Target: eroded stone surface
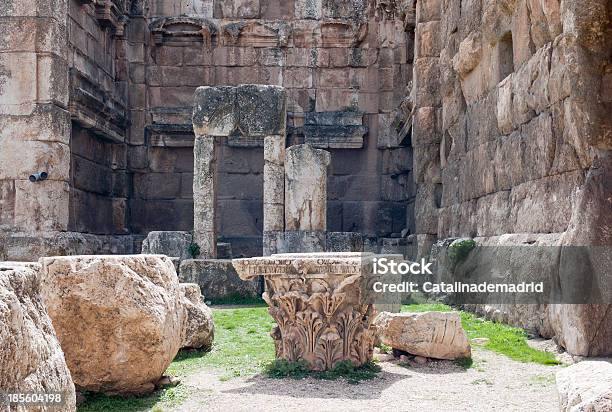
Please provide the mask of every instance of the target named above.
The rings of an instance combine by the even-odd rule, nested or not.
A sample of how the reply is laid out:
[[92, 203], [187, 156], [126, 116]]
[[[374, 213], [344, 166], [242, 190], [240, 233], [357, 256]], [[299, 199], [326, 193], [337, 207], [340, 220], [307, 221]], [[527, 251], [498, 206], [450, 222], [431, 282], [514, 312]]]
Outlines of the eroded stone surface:
[[[62, 393], [65, 401], [63, 410], [76, 411], [75, 388], [57, 337], [40, 295], [40, 278], [37, 269], [26, 266], [0, 262], [0, 344], [2, 348], [2, 355], [0, 359], [0, 388], [4, 391], [19, 393]], [[39, 406], [36, 411], [56, 410], [52, 407]], [[20, 407], [15, 410], [25, 410]]]
[[461, 325], [461, 320], [459, 314], [454, 312], [395, 313], [383, 312], [376, 317], [375, 324], [377, 328], [377, 332], [381, 342], [395, 349], [399, 349], [411, 354], [430, 358], [445, 359], [471, 358], [471, 348], [466, 334]]
[[181, 259], [185, 259], [193, 257], [189, 253], [188, 249], [193, 240], [193, 236], [190, 232], [168, 231], [155, 231], [148, 234], [142, 245], [142, 254], [162, 254], [171, 257], [178, 257]]
[[241, 280], [232, 265], [232, 261], [223, 259], [190, 259], [182, 261], [180, 269], [180, 278], [181, 282], [194, 283], [198, 285], [205, 300], [218, 300], [226, 298], [251, 298], [259, 296], [257, 282]]
[[189, 283], [181, 283], [180, 286], [183, 296], [182, 303], [186, 310], [187, 321], [181, 348], [193, 348], [210, 350], [214, 337], [214, 325], [212, 312], [208, 306], [204, 303], [200, 288], [197, 284]]
[[177, 276], [171, 261], [166, 256], [144, 255], [125, 256], [78, 256], [41, 258], [42, 295], [76, 386], [85, 390], [108, 393], [146, 393], [154, 390], [156, 383], [180, 349], [186, 318], [185, 309], [181, 303], [182, 295]]
[[326, 216], [327, 210], [327, 168], [332, 160], [329, 152], [314, 148], [307, 144], [288, 147], [286, 151], [285, 170], [285, 230], [325, 231], [327, 222]]
[[612, 364], [605, 361], [583, 361], [560, 370], [556, 375], [557, 389], [559, 395], [560, 407], [560, 411], [564, 412], [577, 411], [604, 412], [612, 409]]

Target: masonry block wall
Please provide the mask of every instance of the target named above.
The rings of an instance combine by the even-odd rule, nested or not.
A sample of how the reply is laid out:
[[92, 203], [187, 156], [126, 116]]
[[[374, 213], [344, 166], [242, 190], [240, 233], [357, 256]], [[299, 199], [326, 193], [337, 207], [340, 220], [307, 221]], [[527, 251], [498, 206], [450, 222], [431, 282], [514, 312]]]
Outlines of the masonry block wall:
[[[134, 171], [131, 223], [135, 233], [144, 234], [151, 230], [190, 230], [192, 160], [187, 156], [193, 145], [190, 116], [194, 90], [199, 85], [235, 85], [249, 83], [280, 85], [288, 90], [289, 144], [308, 142], [333, 152], [329, 186], [329, 231], [361, 231], [372, 237], [398, 236], [413, 220], [408, 218], [406, 203], [413, 198], [410, 173], [411, 163], [409, 141], [400, 136], [401, 125], [395, 119], [412, 75], [410, 37], [405, 31], [403, 21], [395, 11], [388, 12], [376, 2], [361, 1], [311, 2], [235, 1], [165, 2], [150, 3], [136, 29], [126, 28], [128, 48], [145, 42], [144, 112], [130, 104], [132, 110], [128, 157]], [[223, 240], [230, 241], [238, 254], [252, 255], [261, 249], [263, 214], [263, 139], [230, 138], [223, 143], [219, 159], [219, 231]], [[142, 61], [129, 61], [129, 73], [141, 71]], [[143, 85], [130, 84], [133, 94], [140, 96]]]
[[[4, 249], [6, 233], [11, 231], [21, 238], [36, 234], [67, 230], [69, 222], [70, 145], [70, 118], [68, 112], [68, 78], [66, 41], [67, 33], [65, 14], [66, 0], [21, 2], [9, 0], [0, 4], [0, 246], [0, 252]], [[28, 180], [30, 175], [40, 171], [48, 172], [48, 180], [33, 183]]]
[[[414, 101], [413, 123], [414, 173], [417, 189], [415, 211], [418, 254], [428, 255], [435, 240], [462, 237], [477, 238], [478, 244], [494, 248], [501, 255], [511, 246], [604, 246], [607, 254], [612, 243], [612, 75], [612, 2], [605, 0], [557, 1], [418, 0], [416, 4], [416, 30], [413, 97]], [[502, 314], [500, 319], [533, 330], [546, 337], [552, 337], [571, 353], [588, 356], [612, 354], [612, 333], [610, 305], [552, 305], [491, 305], [477, 309], [487, 315]], [[609, 285], [609, 272], [595, 270], [600, 260], [594, 255], [584, 272], [575, 269], [567, 270], [566, 275], [574, 285]], [[550, 269], [554, 281], [564, 282], [561, 248], [556, 248], [558, 258], [542, 262], [543, 272]]]
[[[139, 241], [151, 230], [192, 230], [193, 133], [190, 120], [195, 88], [202, 85], [272, 84], [284, 86], [288, 92], [288, 144], [309, 143], [332, 152], [329, 186], [329, 231], [361, 231], [378, 242], [385, 237], [398, 237], [404, 229], [415, 231], [410, 125], [401, 110], [412, 76], [413, 23], [412, 2], [404, 2], [407, 13], [384, 1], [344, 1], [205, 0], [191, 1], [55, 0], [51, 2], [6, 2], [0, 10], [3, 26], [1, 77], [2, 141], [0, 156], [27, 160], [16, 169], [4, 161], [0, 167], [0, 224], [3, 228], [2, 257], [26, 259], [44, 254], [83, 253], [127, 253], [139, 250]], [[237, 254], [252, 255], [261, 251], [263, 208], [263, 140], [229, 137], [219, 152], [219, 227], [222, 240], [231, 241]], [[26, 177], [42, 168], [49, 173], [49, 180], [30, 185]], [[25, 41], [16, 34], [28, 32]]]
[[580, 201], [581, 192], [590, 171], [609, 167], [610, 133], [610, 54], [612, 38], [610, 32], [610, 2], [594, 0], [585, 2], [535, 1], [522, 0], [511, 2], [444, 0], [419, 0], [417, 4], [417, 16], [415, 58], [414, 170], [418, 191], [416, 205], [417, 232], [427, 239], [467, 236], [489, 237], [511, 233], [564, 233], [568, 228]]

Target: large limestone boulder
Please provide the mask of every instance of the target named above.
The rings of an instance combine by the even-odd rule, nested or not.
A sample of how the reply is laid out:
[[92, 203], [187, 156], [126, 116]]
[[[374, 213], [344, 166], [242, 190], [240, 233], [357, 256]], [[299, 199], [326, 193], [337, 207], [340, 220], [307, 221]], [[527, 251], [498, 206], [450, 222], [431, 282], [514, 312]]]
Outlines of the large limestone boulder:
[[561, 412], [607, 412], [612, 411], [612, 363], [601, 361], [583, 361], [561, 370], [556, 374], [557, 389], [559, 394], [560, 408]]
[[[49, 393], [63, 392], [66, 401], [61, 410], [76, 411], [75, 388], [62, 351], [49, 317], [40, 296], [40, 281], [37, 271], [24, 265], [12, 266], [0, 263], [0, 387], [2, 391]], [[35, 410], [41, 411], [50, 410], [49, 408], [42, 406]]]
[[175, 269], [169, 257], [150, 255], [132, 255], [128, 256], [75, 256], [42, 258], [42, 290], [43, 298], [56, 331], [76, 386], [81, 389], [107, 393], [145, 393], [154, 389], [155, 385], [179, 350], [184, 331], [186, 315], [181, 301], [182, 295]]
[[189, 283], [180, 284], [183, 295], [183, 305], [186, 310], [187, 318], [185, 332], [182, 343], [182, 348], [193, 348], [210, 350], [214, 337], [214, 324], [212, 312], [208, 306], [204, 304], [200, 289], [197, 284]]
[[399, 349], [414, 355], [439, 359], [458, 359], [471, 357], [471, 348], [465, 332], [462, 327], [459, 314], [454, 312], [393, 313], [381, 312], [376, 318], [374, 322], [377, 328], [378, 335], [381, 342], [395, 349]]

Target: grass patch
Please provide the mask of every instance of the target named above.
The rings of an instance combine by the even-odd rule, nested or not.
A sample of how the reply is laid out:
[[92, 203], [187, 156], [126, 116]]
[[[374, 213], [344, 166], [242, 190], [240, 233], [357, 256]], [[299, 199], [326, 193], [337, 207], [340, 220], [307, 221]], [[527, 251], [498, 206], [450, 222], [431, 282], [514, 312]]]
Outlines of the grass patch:
[[266, 303], [259, 297], [247, 297], [239, 295], [230, 295], [219, 299], [215, 299], [207, 300], [211, 305], [220, 306], [226, 305], [247, 306], [256, 306], [267, 307]]
[[401, 312], [408, 312], [417, 313], [433, 311], [436, 312], [449, 312], [454, 310], [450, 306], [440, 303], [415, 303], [409, 304], [402, 305]]
[[189, 395], [187, 388], [180, 386], [157, 391], [150, 395], [141, 397], [108, 396], [96, 393], [84, 393], [85, 400], [85, 404], [78, 407], [78, 412], [109, 412], [107, 411], [120, 412], [149, 411], [159, 411], [180, 405]]
[[378, 345], [378, 349], [379, 347], [381, 353], [386, 354], [392, 354], [393, 350], [393, 348], [383, 343], [381, 343]]
[[[482, 319], [471, 313], [460, 311], [462, 325], [466, 332], [470, 340], [476, 338], [487, 338], [490, 340], [485, 344], [479, 346], [497, 353], [505, 355], [514, 360], [522, 362], [529, 362], [547, 365], [558, 365], [562, 363], [555, 359], [554, 354], [532, 348], [527, 343], [527, 334], [523, 329]], [[414, 312], [437, 311], [445, 312], [454, 310], [449, 306], [438, 303], [431, 303], [427, 304], [414, 304], [402, 306], [402, 312]]]
[[349, 384], [357, 384], [362, 381], [374, 379], [381, 370], [381, 367], [372, 362], [369, 362], [361, 366], [356, 366], [349, 360], [339, 362], [333, 369], [321, 372], [315, 372], [309, 371], [306, 361], [290, 362], [281, 359], [270, 362], [266, 367], [264, 373], [267, 376], [273, 378], [285, 378], [302, 379], [306, 377], [312, 377], [318, 379], [329, 380], [346, 379]]
[[547, 386], [554, 385], [556, 380], [554, 375], [538, 375], [531, 377], [529, 381], [531, 385], [540, 386]]
[[273, 320], [267, 311], [267, 307], [233, 308], [227, 309], [213, 308], [213, 314], [215, 325], [215, 338], [211, 352], [193, 351], [181, 351], [169, 368], [166, 373], [173, 376], [182, 376], [194, 373], [204, 368], [216, 368], [224, 371], [223, 380], [233, 377], [249, 375], [261, 372], [262, 367], [274, 359], [275, 353], [273, 341], [269, 334], [274, 324]]

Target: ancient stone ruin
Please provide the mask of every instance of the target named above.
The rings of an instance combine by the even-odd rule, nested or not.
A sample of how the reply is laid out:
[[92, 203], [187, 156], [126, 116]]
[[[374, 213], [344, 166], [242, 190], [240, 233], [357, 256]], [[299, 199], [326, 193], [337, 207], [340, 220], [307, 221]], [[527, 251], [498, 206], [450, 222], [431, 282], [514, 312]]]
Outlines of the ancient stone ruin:
[[[72, 384], [110, 392], [149, 391], [181, 346], [209, 346], [210, 315], [201, 300], [260, 296], [266, 283], [273, 308], [282, 308], [269, 293], [285, 286], [257, 280], [241, 281], [231, 258], [265, 258], [288, 252], [342, 253], [347, 252], [401, 253], [406, 259], [428, 259], [442, 266], [456, 241], [473, 240], [475, 246], [464, 266], [455, 262], [435, 275], [451, 281], [513, 271], [512, 276], [546, 281], [564, 290], [585, 289], [588, 293], [584, 303], [560, 299], [535, 305], [511, 300], [467, 307], [487, 317], [517, 325], [556, 342], [574, 356], [612, 355], [612, 320], [609, 260], [612, 237], [612, 3], [608, 0], [31, 0], [3, 0], [0, 5], [0, 260], [37, 263], [5, 265], [11, 270], [0, 270], [0, 307], [10, 307], [10, 317], [0, 317], [0, 346], [11, 348], [0, 364], [0, 373], [17, 367], [19, 374], [2, 384], [35, 389], [40, 379], [53, 375], [50, 384], [73, 395]], [[73, 349], [78, 341], [96, 347], [73, 330], [71, 310], [97, 318], [91, 306], [92, 296], [103, 296], [106, 276], [126, 285], [146, 284], [152, 291], [146, 305], [132, 296], [124, 296], [156, 341], [145, 347], [156, 359], [147, 371], [124, 382], [118, 372], [108, 381]], [[322, 348], [301, 348], [322, 369], [347, 356], [359, 363], [369, 358], [370, 317], [360, 320], [357, 352], [331, 345], [323, 358], [312, 355]], [[23, 366], [13, 345], [27, 347], [36, 335], [42, 344]], [[340, 312], [346, 317], [369, 312], [350, 298]], [[326, 342], [350, 342], [332, 331], [331, 320], [326, 318]], [[128, 333], [115, 338], [114, 344], [141, 345]], [[320, 308], [311, 301], [301, 313], [319, 319]], [[530, 251], [529, 265], [512, 254], [519, 247]], [[509, 264], [490, 267], [490, 252]], [[190, 318], [194, 337], [181, 337]], [[326, 269], [336, 291], [337, 271]], [[108, 299], [110, 313], [124, 304]], [[199, 285], [202, 297], [193, 286], [179, 286], [179, 281]], [[112, 353], [91, 352], [112, 360]]]
[[144, 393], [151, 392], [182, 345], [187, 318], [183, 304], [184, 294], [180, 287], [172, 262], [165, 256], [142, 255], [138, 256], [91, 256], [53, 257], [41, 259], [42, 298], [52, 320], [74, 382], [82, 390], [109, 393]]
[[372, 281], [371, 264], [372, 254], [366, 255], [359, 253], [301, 253], [297, 254], [277, 254], [267, 257], [234, 260], [234, 264], [241, 278], [247, 280], [263, 275], [266, 286], [263, 296], [277, 325], [271, 333], [275, 343], [277, 358], [293, 362], [304, 359], [311, 370], [320, 371], [332, 369], [339, 362], [349, 360], [358, 366], [371, 361], [376, 329], [373, 325], [375, 311], [373, 302], [366, 299], [368, 289]]

